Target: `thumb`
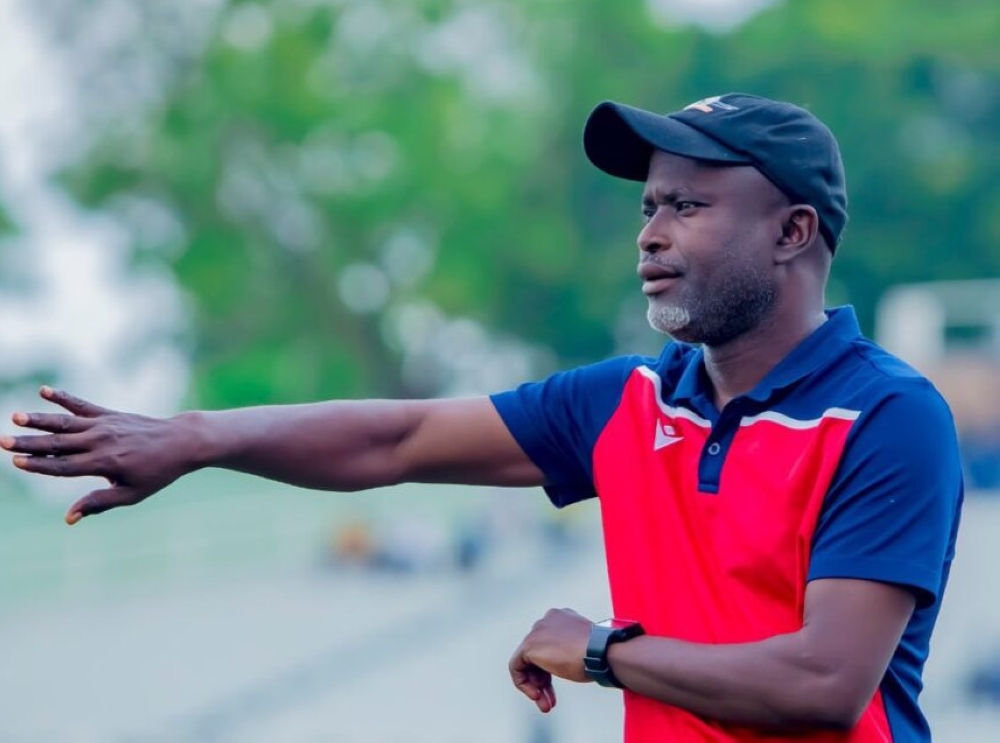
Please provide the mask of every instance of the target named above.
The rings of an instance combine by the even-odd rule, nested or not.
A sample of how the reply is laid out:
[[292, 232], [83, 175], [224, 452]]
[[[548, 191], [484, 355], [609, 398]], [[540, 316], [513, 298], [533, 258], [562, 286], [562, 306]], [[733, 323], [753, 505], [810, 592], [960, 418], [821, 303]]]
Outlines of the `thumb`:
[[93, 491], [73, 504], [68, 511], [65, 517], [66, 524], [73, 525], [85, 517], [123, 506], [133, 505], [144, 499], [145, 495], [135, 488], [126, 486], [114, 486], [109, 488]]

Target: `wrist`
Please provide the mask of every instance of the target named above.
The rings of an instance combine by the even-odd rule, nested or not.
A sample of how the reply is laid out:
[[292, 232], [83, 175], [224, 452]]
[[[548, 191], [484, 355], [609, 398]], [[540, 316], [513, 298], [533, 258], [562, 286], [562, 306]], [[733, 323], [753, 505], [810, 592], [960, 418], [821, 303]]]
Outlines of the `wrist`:
[[643, 634], [644, 630], [638, 622], [613, 619], [592, 624], [584, 659], [584, 668], [589, 678], [603, 686], [615, 688], [625, 688], [613, 671], [610, 660], [610, 653], [613, 648]]
[[222, 460], [225, 455], [220, 446], [220, 438], [213, 430], [211, 414], [201, 411], [188, 411], [177, 414], [168, 420], [178, 429], [180, 440], [178, 445], [179, 463], [185, 472], [192, 472], [211, 466]]

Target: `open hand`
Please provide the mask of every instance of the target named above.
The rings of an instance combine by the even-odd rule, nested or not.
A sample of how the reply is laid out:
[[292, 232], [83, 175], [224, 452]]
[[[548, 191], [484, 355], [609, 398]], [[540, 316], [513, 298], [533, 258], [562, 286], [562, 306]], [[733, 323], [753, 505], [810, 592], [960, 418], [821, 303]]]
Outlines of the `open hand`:
[[513, 683], [521, 692], [535, 703], [542, 712], [548, 712], [557, 704], [552, 681], [553, 676], [576, 682], [586, 682], [590, 680], [585, 671], [583, 663], [592, 622], [576, 612], [565, 609], [551, 609], [535, 623], [510, 660], [509, 669]]
[[160, 419], [106, 409], [64, 392], [43, 387], [40, 393], [43, 398], [64, 408], [69, 413], [15, 413], [11, 418], [17, 426], [47, 432], [46, 435], [0, 437], [0, 446], [16, 454], [13, 459], [14, 465], [28, 472], [61, 477], [96, 476], [107, 478], [110, 487], [93, 491], [73, 504], [65, 516], [71, 526], [84, 517], [118, 507], [139, 503], [195, 468], [191, 463], [192, 442], [177, 419]]

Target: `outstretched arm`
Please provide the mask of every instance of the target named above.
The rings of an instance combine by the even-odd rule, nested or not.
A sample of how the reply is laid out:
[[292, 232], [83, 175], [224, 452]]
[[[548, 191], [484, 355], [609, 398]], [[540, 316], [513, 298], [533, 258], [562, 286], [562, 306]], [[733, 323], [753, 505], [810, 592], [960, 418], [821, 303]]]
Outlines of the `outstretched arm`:
[[383, 486], [407, 481], [526, 486], [542, 484], [545, 478], [514, 440], [488, 398], [398, 401], [382, 400], [325, 402], [305, 405], [270, 406], [213, 412], [187, 412], [166, 420], [106, 409], [61, 391], [42, 388], [42, 397], [65, 408], [66, 413], [14, 413], [16, 425], [46, 432], [42, 435], [4, 436], [0, 445], [15, 453], [14, 464], [25, 471], [56, 476], [99, 476], [107, 478], [112, 486], [91, 493], [75, 503], [66, 515], [68, 523], [120, 506], [138, 503], [187, 473], [206, 467], [223, 467], [309, 488], [348, 491]]

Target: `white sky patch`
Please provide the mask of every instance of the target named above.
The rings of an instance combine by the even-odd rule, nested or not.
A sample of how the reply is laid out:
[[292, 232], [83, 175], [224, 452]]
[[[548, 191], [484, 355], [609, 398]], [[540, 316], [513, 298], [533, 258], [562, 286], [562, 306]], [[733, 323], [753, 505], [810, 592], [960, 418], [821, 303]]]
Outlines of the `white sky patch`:
[[[32, 370], [56, 368], [58, 376], [50, 381], [109, 404], [158, 414], [175, 410], [188, 383], [188, 365], [173, 339], [185, 326], [183, 298], [169, 278], [153, 273], [138, 277], [127, 267], [128, 252], [123, 231], [110, 220], [85, 214], [49, 183], [50, 176], [82, 142], [83, 121], [76, 108], [71, 79], [33, 23], [27, 2], [0, 1], [0, 190], [5, 204], [21, 231], [0, 248], [0, 269], [13, 287], [6, 294], [0, 287], [0, 374], [11, 378]], [[2, 412], [40, 406], [32, 390], [23, 390], [0, 402]]]
[[777, 0], [647, 0], [647, 4], [655, 18], [666, 24], [692, 24], [723, 32], [731, 30], [746, 21], [758, 12], [775, 3]]
[[416, 287], [427, 275], [433, 266], [434, 260], [433, 240], [422, 234], [419, 229], [403, 227], [398, 229], [390, 236], [381, 249], [381, 264], [386, 273], [395, 285], [406, 288]]
[[5, 202], [9, 205], [20, 200], [20, 188], [38, 181], [42, 172], [48, 172], [64, 153], [53, 147], [55, 136], [51, 122], [62, 121], [73, 114], [66, 80], [61, 78], [58, 65], [53, 55], [46, 53], [45, 44], [28, 21], [17, 0], [0, 0], [0, 155], [0, 178], [5, 186]]
[[269, 42], [273, 32], [273, 23], [270, 11], [259, 4], [252, 3], [238, 6], [231, 11], [225, 21], [222, 30], [222, 36], [230, 44], [245, 51], [254, 51], [261, 48]]
[[[484, 4], [463, 8], [445, 20], [424, 36], [416, 51], [417, 61], [431, 72], [441, 74], [460, 74], [469, 93], [489, 103], [502, 103], [535, 98], [540, 93], [541, 84], [531, 65], [510, 37], [510, 21], [497, 7]], [[514, 14], [515, 8], [511, 5], [503, 10]]]
[[337, 278], [337, 284], [338, 294], [346, 306], [353, 312], [360, 314], [365, 314], [378, 311], [384, 306], [389, 297], [390, 289], [389, 282], [384, 272], [376, 266], [369, 263], [354, 263], [344, 268]]

